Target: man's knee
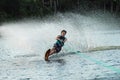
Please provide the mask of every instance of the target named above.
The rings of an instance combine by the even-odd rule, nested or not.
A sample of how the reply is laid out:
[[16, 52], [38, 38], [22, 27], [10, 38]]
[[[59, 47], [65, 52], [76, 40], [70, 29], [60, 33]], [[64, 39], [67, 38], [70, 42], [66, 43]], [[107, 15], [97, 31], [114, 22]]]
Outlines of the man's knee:
[[54, 48], [52, 48], [50, 54], [54, 54], [56, 51], [56, 49]]

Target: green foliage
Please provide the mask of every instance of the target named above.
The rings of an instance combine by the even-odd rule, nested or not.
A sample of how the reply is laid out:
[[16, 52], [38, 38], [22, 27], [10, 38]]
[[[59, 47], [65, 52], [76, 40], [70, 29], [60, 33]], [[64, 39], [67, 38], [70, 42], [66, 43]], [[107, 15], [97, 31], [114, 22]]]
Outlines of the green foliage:
[[[60, 11], [58, 12], [63, 12], [67, 11], [76, 10], [84, 11], [84, 10], [88, 11], [98, 9], [102, 9], [106, 10], [110, 12], [111, 11], [117, 13], [119, 13], [120, 11], [120, 0], [59, 0], [58, 1], [57, 5], [58, 4], [55, 8], [56, 3], [53, 1], [57, 1], [57, 0], [52, 0], [51, 4], [50, 5], [50, 0], [1, 0], [0, 3], [0, 21], [7, 19], [18, 19], [26, 17], [35, 17], [39, 16], [40, 17], [44, 17], [44, 16], [49, 14], [53, 14], [55, 10]], [[46, 1], [47, 3], [47, 4], [43, 2], [41, 1]]]

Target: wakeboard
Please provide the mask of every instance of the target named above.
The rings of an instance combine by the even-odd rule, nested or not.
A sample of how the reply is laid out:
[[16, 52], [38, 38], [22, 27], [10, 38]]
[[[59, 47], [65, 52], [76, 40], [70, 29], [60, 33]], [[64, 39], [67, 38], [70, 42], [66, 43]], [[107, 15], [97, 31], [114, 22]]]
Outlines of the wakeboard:
[[48, 60], [49, 54], [51, 49], [48, 49], [45, 54], [45, 61], [50, 61]]

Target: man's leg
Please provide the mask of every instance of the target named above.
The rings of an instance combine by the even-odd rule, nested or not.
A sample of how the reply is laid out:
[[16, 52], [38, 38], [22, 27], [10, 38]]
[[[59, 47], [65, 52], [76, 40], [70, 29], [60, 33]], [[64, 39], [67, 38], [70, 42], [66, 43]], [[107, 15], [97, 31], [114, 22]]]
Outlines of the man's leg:
[[[45, 55], [45, 59], [47, 62], [48, 60], [49, 62], [48, 57], [56, 52], [56, 50], [54, 46], [51, 50], [49, 48], [48, 53], [47, 51]], [[50, 51], [49, 52], [49, 50], [50, 50]]]
[[53, 47], [50, 52], [49, 55], [51, 55], [55, 53], [56, 51], [55, 47]]

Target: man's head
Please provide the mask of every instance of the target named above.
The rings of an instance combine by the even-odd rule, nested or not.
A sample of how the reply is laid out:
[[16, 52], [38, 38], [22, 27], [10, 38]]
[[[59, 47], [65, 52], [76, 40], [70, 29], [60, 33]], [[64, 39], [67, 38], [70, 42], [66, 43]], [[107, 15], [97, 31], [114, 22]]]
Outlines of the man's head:
[[65, 36], [67, 32], [66, 30], [62, 30], [61, 33], [62, 36]]

